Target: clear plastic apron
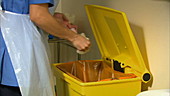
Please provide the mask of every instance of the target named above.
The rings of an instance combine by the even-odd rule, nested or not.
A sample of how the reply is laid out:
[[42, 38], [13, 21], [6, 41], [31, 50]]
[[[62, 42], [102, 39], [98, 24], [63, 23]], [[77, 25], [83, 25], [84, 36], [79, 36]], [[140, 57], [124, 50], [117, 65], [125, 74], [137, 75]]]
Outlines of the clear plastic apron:
[[47, 47], [45, 43], [44, 42], [46, 41], [42, 31], [38, 31], [37, 27], [32, 23], [29, 17], [29, 15], [21, 14], [14, 13], [0, 10], [0, 26], [4, 40], [6, 44], [14, 69], [18, 82], [21, 92], [22, 96], [55, 96], [54, 85], [53, 76], [49, 62], [47, 51]]

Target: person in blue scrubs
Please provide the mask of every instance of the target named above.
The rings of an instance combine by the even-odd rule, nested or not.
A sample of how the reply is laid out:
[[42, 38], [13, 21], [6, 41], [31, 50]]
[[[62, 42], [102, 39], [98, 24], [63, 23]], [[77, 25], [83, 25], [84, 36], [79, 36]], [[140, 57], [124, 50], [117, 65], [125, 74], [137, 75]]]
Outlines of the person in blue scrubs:
[[[48, 9], [48, 8], [53, 6], [54, 5], [54, 1], [52, 0], [2, 0], [1, 5], [3, 10], [15, 13], [22, 14], [30, 14], [30, 20], [33, 22], [40, 28], [48, 33], [61, 38], [65, 39], [69, 41], [79, 50], [83, 51], [88, 49], [90, 45], [90, 41], [85, 38], [82, 36], [66, 28], [56, 21], [50, 13]], [[8, 51], [6, 47], [2, 34], [0, 29], [0, 96], [21, 96], [21, 92], [20, 92], [16, 76], [10, 58]]]

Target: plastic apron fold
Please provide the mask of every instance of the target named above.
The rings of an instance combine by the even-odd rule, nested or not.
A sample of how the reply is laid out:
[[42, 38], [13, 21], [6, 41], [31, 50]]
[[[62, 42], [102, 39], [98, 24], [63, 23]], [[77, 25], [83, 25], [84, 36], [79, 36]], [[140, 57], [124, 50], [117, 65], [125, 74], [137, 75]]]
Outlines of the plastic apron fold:
[[2, 34], [8, 50], [14, 69], [18, 82], [22, 95], [23, 96], [55, 96], [54, 88], [53, 75], [51, 71], [51, 67], [49, 63], [48, 56], [46, 48], [47, 47], [44, 43], [44, 39], [42, 31], [38, 31], [37, 27], [32, 23], [29, 17], [29, 15], [21, 14], [14, 13], [5, 11], [0, 11], [1, 16], [0, 17], [1, 28]]

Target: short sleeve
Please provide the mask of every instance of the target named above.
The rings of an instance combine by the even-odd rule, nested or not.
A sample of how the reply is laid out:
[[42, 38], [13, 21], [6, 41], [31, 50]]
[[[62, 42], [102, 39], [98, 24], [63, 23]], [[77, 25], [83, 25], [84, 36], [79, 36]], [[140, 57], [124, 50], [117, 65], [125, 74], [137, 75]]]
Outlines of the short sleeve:
[[54, 0], [29, 0], [29, 4], [39, 4], [48, 3], [49, 4], [49, 8], [50, 7], [54, 6]]

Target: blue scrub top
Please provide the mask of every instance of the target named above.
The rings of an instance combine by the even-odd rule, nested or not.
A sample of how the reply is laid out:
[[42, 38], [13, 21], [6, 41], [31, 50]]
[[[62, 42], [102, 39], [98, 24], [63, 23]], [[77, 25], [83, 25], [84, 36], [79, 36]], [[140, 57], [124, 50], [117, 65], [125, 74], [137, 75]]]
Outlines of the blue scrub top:
[[[18, 84], [14, 71], [9, 55], [3, 38], [2, 36], [1, 29], [0, 32], [0, 84], [6, 85], [9, 86], [18, 86]], [[29, 14], [29, 5], [32, 4], [37, 4], [48, 3], [50, 8], [52, 5], [53, 7], [54, 1], [55, 0], [2, 0], [1, 7], [2, 5], [2, 9], [8, 11], [21, 14]]]

